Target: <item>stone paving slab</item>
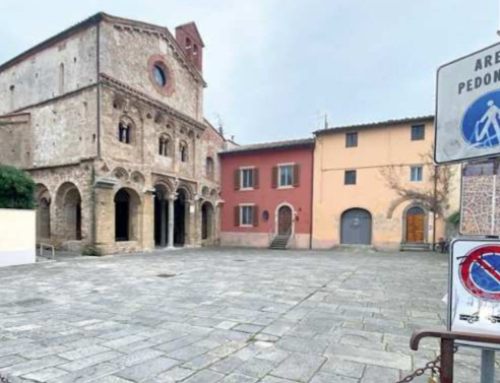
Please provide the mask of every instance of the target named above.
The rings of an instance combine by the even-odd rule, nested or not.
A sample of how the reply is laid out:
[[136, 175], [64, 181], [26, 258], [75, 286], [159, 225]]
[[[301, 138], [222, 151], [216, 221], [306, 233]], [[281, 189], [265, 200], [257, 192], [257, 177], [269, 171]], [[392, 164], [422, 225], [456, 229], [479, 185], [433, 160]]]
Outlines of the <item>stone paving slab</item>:
[[[407, 346], [413, 330], [428, 327], [444, 328], [445, 305], [440, 301], [446, 292], [447, 272], [447, 256], [437, 254], [313, 251], [270, 252], [266, 250], [214, 249], [205, 248], [103, 257], [63, 257], [60, 261], [0, 269], [0, 373], [6, 373], [16, 382], [24, 379], [42, 383], [218, 383], [391, 383], [435, 356], [439, 346], [436, 341], [425, 341], [418, 352], [411, 352]], [[456, 383], [478, 383], [478, 351], [461, 348], [456, 357]], [[171, 279], [159, 278], [158, 274], [175, 274]]]

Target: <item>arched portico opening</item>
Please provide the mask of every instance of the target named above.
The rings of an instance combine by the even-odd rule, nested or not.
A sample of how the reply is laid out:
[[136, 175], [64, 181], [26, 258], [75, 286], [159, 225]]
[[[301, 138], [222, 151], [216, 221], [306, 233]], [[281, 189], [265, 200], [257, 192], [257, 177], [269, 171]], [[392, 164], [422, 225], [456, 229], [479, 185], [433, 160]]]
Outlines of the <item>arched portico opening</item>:
[[115, 210], [115, 242], [128, 241], [137, 241], [139, 238], [140, 229], [139, 225], [140, 207], [140, 197], [134, 190], [127, 188], [122, 188], [116, 193], [114, 198]]
[[51, 238], [51, 224], [50, 211], [51, 199], [50, 194], [46, 186], [42, 184], [38, 184], [36, 187], [37, 215], [37, 240], [43, 240]]
[[189, 230], [189, 213], [188, 192], [183, 188], [179, 188], [177, 191], [177, 198], [174, 204], [174, 246], [184, 246], [187, 241], [187, 234]]
[[201, 228], [202, 240], [207, 241], [211, 241], [213, 237], [213, 231], [215, 223], [214, 222], [214, 218], [215, 218], [213, 205], [209, 202], [204, 202], [201, 208]]
[[168, 221], [169, 213], [168, 192], [167, 188], [163, 185], [155, 185], [154, 212], [155, 243], [156, 246], [163, 247], [167, 246], [168, 240]]
[[62, 241], [74, 240], [82, 240], [82, 202], [80, 193], [76, 185], [70, 182], [64, 182], [59, 188], [56, 195], [56, 213], [59, 236]]

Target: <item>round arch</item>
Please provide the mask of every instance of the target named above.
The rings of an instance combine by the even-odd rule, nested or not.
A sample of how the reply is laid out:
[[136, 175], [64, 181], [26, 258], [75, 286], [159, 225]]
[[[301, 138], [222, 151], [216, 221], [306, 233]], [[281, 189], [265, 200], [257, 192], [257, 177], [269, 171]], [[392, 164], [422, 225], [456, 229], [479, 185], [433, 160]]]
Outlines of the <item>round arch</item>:
[[429, 212], [421, 203], [410, 203], [404, 210], [402, 214], [402, 222], [403, 226], [402, 235], [402, 242], [407, 243], [427, 243], [428, 239], [428, 221]]
[[207, 201], [202, 204], [201, 209], [201, 224], [202, 240], [206, 241], [211, 243], [214, 235], [215, 221], [215, 216], [213, 204]]
[[168, 231], [168, 223], [169, 211], [170, 207], [168, 201], [171, 195], [171, 190], [168, 185], [162, 182], [157, 182], [154, 188], [155, 189], [154, 196], [154, 233], [155, 245], [160, 247], [164, 247], [167, 245], [169, 232]]
[[341, 244], [356, 245], [370, 245], [372, 242], [372, 215], [368, 210], [361, 208], [352, 208], [343, 212], [341, 216], [340, 234]]
[[77, 186], [71, 182], [64, 182], [58, 189], [56, 193], [55, 203], [56, 205], [56, 219], [58, 230], [58, 234], [61, 240], [65, 241], [70, 240], [82, 240], [82, 201], [80, 192]]
[[288, 235], [293, 236], [295, 232], [295, 217], [296, 213], [293, 205], [287, 202], [283, 202], [276, 207], [275, 212], [275, 226], [274, 230], [276, 235]]
[[138, 193], [133, 189], [124, 187], [117, 190], [114, 197], [115, 215], [115, 242], [132, 241], [138, 241], [140, 238], [141, 229], [140, 225], [141, 203], [141, 199]]
[[37, 211], [36, 223], [37, 233], [37, 239], [51, 239], [51, 219], [50, 214], [51, 198], [50, 193], [48, 189], [44, 184], [38, 183], [36, 186], [36, 192], [35, 192]]

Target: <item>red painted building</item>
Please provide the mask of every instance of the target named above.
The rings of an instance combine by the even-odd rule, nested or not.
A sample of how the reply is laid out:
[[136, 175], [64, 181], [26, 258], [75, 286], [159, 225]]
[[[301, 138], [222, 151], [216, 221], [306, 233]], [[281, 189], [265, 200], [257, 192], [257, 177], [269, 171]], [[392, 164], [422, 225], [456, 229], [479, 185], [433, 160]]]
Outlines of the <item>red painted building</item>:
[[221, 244], [227, 246], [270, 247], [309, 248], [311, 235], [313, 153], [315, 144], [313, 139], [296, 140], [237, 147], [220, 153], [221, 165], [221, 196], [223, 201], [221, 220]]

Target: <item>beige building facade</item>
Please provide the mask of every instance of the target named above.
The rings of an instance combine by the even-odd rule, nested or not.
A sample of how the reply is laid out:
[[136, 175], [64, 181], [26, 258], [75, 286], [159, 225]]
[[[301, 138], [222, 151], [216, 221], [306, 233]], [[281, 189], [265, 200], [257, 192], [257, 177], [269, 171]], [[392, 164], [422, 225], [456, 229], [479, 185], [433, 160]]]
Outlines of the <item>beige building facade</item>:
[[[313, 216], [313, 248], [330, 248], [340, 245], [364, 245], [379, 248], [397, 249], [416, 248], [428, 249], [431, 244], [447, 236], [447, 216], [459, 210], [460, 172], [457, 166], [436, 170], [432, 162], [432, 154], [434, 139], [434, 118], [430, 116], [420, 118], [389, 121], [371, 124], [333, 128], [317, 131], [314, 159]], [[445, 171], [448, 175], [446, 185], [441, 185], [441, 177], [436, 177], [435, 171]], [[447, 195], [445, 200], [439, 197], [444, 191]]]
[[212, 245], [218, 243], [219, 233], [220, 183], [218, 153], [226, 144], [224, 139], [203, 117], [203, 91], [206, 85], [202, 75], [203, 42], [195, 24], [191, 23], [177, 27], [175, 37], [166, 28], [100, 13], [66, 30], [0, 66], [0, 162], [28, 170], [36, 180], [38, 205], [37, 236], [39, 242], [50, 242], [62, 247], [76, 250], [89, 246], [105, 253], [147, 251], [160, 247]]

